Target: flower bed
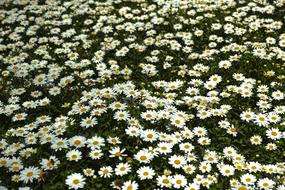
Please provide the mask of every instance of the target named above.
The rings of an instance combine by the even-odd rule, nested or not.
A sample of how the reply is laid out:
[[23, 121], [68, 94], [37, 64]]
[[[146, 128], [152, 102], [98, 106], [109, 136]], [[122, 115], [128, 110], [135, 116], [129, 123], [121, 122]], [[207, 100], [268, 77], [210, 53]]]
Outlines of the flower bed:
[[137, 190], [181, 189], [188, 190], [255, 190], [262, 189], [285, 190], [285, 140], [285, 82], [285, 12], [285, 0], [266, 1], [202, 0], [15, 0], [2, 0], [0, 4], [0, 144], [0, 189], [37, 189], [58, 190], [62, 189]]

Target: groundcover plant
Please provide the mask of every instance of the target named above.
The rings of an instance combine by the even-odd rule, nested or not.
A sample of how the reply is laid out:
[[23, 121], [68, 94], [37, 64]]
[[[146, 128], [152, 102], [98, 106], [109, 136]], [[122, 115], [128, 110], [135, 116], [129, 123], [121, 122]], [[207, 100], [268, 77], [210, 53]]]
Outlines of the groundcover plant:
[[0, 0], [0, 189], [23, 189], [48, 190], [81, 189], [104, 190], [116, 189], [123, 190], [162, 190], [173, 189], [196, 190], [285, 190], [285, 131], [285, 0], [239, 0], [49, 0]]

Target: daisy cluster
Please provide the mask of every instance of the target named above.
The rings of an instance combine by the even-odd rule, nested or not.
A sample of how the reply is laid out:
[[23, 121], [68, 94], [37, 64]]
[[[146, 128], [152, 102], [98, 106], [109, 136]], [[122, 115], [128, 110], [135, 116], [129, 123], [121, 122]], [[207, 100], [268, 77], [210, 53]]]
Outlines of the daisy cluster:
[[285, 0], [279, 0], [84, 0], [0, 0], [0, 189], [40, 189], [57, 190], [61, 189], [136, 190], [161, 190], [172, 189], [195, 190], [285, 190], [285, 116]]

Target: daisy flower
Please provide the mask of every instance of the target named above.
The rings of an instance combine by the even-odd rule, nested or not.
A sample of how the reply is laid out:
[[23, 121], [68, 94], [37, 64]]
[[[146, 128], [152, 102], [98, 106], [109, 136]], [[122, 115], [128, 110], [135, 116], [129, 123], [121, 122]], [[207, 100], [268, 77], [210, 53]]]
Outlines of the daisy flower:
[[258, 135], [255, 135], [251, 137], [250, 140], [251, 144], [256, 145], [260, 145], [262, 142], [262, 137]]
[[195, 172], [196, 171], [196, 167], [194, 165], [190, 164], [187, 164], [183, 166], [183, 169], [186, 174], [191, 174]]
[[164, 187], [170, 188], [172, 186], [171, 181], [172, 183], [172, 178], [171, 176], [161, 175], [163, 176], [159, 176], [155, 179], [157, 180], [157, 185], [163, 188]]
[[254, 172], [261, 171], [262, 167], [260, 163], [256, 162], [250, 162], [247, 164], [247, 168], [249, 172]]
[[264, 127], [268, 126], [269, 122], [267, 116], [267, 115], [260, 113], [261, 114], [257, 114], [254, 119], [254, 122], [259, 126], [264, 126]]
[[281, 131], [277, 128], [273, 128], [266, 130], [266, 136], [271, 139], [276, 140], [282, 138], [282, 132], [279, 132]]
[[86, 138], [82, 136], [75, 136], [70, 139], [69, 140], [69, 144], [72, 146], [74, 146], [78, 148], [84, 147], [85, 145]]
[[124, 153], [126, 149], [122, 149], [121, 151], [120, 147], [113, 147], [110, 151], [109, 149], [110, 155], [111, 153], [110, 157], [116, 157], [120, 159], [120, 160], [124, 159], [122, 158], [128, 155], [126, 154], [122, 154]]
[[172, 149], [173, 145], [169, 143], [164, 142], [160, 142], [157, 146], [156, 150], [160, 153], [165, 155], [172, 152]]
[[52, 170], [57, 168], [60, 163], [59, 159], [54, 156], [50, 156], [49, 159], [42, 159], [40, 165], [41, 163], [41, 165], [44, 171], [45, 170]]
[[284, 99], [284, 93], [279, 90], [278, 91], [274, 91], [272, 94], [272, 98], [276, 100], [280, 100]]
[[129, 181], [124, 182], [122, 188], [122, 190], [138, 190], [139, 186], [137, 182], [129, 180]]
[[219, 68], [223, 68], [226, 69], [230, 68], [232, 64], [231, 63], [231, 62], [227, 60], [222, 60], [224, 61], [220, 61], [218, 65], [219, 65]]
[[243, 175], [242, 174], [241, 178], [240, 178], [242, 183], [247, 185], [251, 185], [255, 183], [256, 181], [256, 177], [254, 175], [247, 173]]
[[147, 130], [142, 131], [141, 136], [144, 141], [150, 142], [154, 142], [158, 137], [157, 132], [155, 130], [151, 129], [147, 129]]
[[108, 137], [107, 140], [107, 142], [113, 145], [120, 144], [122, 143], [119, 137]]
[[79, 161], [82, 157], [81, 155], [83, 154], [78, 150], [72, 150], [70, 151], [66, 154], [67, 160], [71, 161], [75, 161], [75, 162]]
[[185, 166], [186, 162], [186, 161], [184, 157], [182, 156], [181, 156], [174, 155], [170, 157], [169, 160], [169, 164], [170, 164], [175, 168], [182, 168], [184, 164]]
[[80, 122], [80, 126], [83, 127], [87, 128], [95, 126], [97, 123], [98, 125], [97, 119], [94, 117], [88, 117], [84, 119]]
[[179, 149], [185, 152], [191, 152], [194, 148], [194, 146], [190, 143], [186, 142], [188, 143], [185, 143], [179, 144]]
[[141, 113], [141, 117], [146, 120], [148, 121], [153, 120], [156, 118], [157, 113], [154, 111], [148, 110], [145, 112]]
[[117, 121], [124, 120], [128, 120], [130, 116], [128, 112], [126, 111], [116, 111], [114, 115], [114, 119], [119, 120]]
[[127, 128], [126, 127], [125, 131], [128, 136], [132, 137], [136, 137], [140, 136], [140, 134], [141, 130], [138, 128], [134, 126], [131, 126]]
[[234, 175], [235, 168], [233, 166], [229, 165], [225, 165], [227, 164], [223, 165], [222, 165], [219, 169], [222, 175], [225, 176], [230, 176]]
[[116, 175], [121, 176], [128, 174], [131, 170], [131, 168], [130, 164], [126, 163], [120, 163], [116, 166], [115, 171], [114, 169]]
[[262, 178], [264, 179], [259, 179], [257, 183], [260, 188], [263, 189], [272, 189], [274, 187], [275, 183], [274, 181], [268, 178]]
[[142, 166], [144, 167], [140, 167], [137, 171], [138, 177], [142, 180], [148, 179], [152, 179], [154, 177], [155, 173], [153, 169], [147, 166]]
[[100, 168], [98, 172], [99, 176], [104, 178], [108, 178], [111, 177], [111, 176], [113, 172], [113, 171], [112, 167], [108, 166], [104, 166]]
[[97, 136], [93, 136], [93, 137], [87, 140], [87, 147], [91, 148], [92, 149], [103, 147], [105, 144], [105, 139], [101, 137]]
[[40, 176], [41, 171], [40, 170], [39, 168], [31, 166], [31, 167], [26, 168], [21, 171], [20, 174], [20, 180], [26, 183], [31, 182], [35, 181], [34, 180], [39, 178]]
[[188, 184], [185, 188], [184, 190], [199, 190], [200, 188], [200, 186], [199, 185], [195, 183], [190, 183], [192, 184]]
[[70, 186], [69, 187], [69, 189], [80, 189], [84, 187], [85, 183], [85, 179], [83, 175], [79, 173], [74, 173], [70, 175], [69, 175], [65, 181], [66, 185]]
[[134, 156], [136, 160], [137, 160], [141, 163], [149, 163], [152, 158], [153, 158], [153, 155], [147, 151], [143, 150], [140, 150], [139, 152], [134, 155], [136, 156]]
[[90, 168], [87, 168], [83, 170], [84, 175], [88, 177], [93, 176], [94, 176], [95, 171], [94, 170]]
[[184, 176], [180, 174], [177, 174], [173, 176], [172, 177], [171, 181], [174, 188], [178, 189], [186, 186], [187, 185], [187, 181], [185, 177]]
[[207, 134], [207, 130], [203, 127], [195, 127], [193, 130], [193, 132], [196, 136], [201, 137], [206, 135]]
[[96, 160], [102, 158], [103, 155], [102, 150], [98, 149], [94, 149], [89, 153], [89, 157], [91, 157], [91, 159]]
[[268, 114], [268, 118], [269, 122], [273, 123], [277, 123], [280, 122], [281, 118], [279, 115], [273, 112], [271, 112]]
[[255, 115], [253, 112], [249, 111], [243, 111], [240, 116], [241, 119], [248, 122], [251, 120], [253, 120]]
[[199, 170], [203, 173], [209, 173], [210, 172], [212, 168], [211, 164], [205, 161], [201, 162], [199, 166]]

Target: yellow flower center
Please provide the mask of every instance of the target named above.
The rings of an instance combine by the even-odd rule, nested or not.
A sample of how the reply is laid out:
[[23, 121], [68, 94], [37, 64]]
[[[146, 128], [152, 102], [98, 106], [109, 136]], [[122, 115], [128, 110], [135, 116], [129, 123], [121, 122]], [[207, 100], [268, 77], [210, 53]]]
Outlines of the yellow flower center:
[[174, 163], [176, 164], [180, 164], [181, 163], [180, 160], [175, 160]]
[[73, 182], [73, 184], [77, 185], [78, 184], [81, 182], [77, 179], [74, 179]]
[[120, 152], [119, 152], [115, 153], [116, 158], [117, 157], [119, 157], [123, 154]]
[[247, 187], [243, 186], [242, 186], [237, 189], [239, 190], [248, 190]]
[[28, 177], [32, 177], [33, 176], [33, 172], [27, 172], [26, 176]]
[[176, 183], [180, 185], [182, 182], [182, 180], [176, 180]]
[[148, 176], [150, 174], [148, 172], [144, 172], [143, 174], [144, 176]]
[[153, 138], [153, 135], [152, 134], [148, 134], [147, 137], [148, 138]]
[[162, 183], [163, 182], [165, 184], [169, 184], [171, 182], [167, 179], [163, 179]]
[[81, 141], [79, 140], [75, 140], [74, 143], [76, 145], [80, 145], [81, 143]]

